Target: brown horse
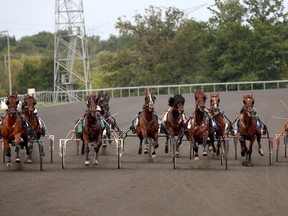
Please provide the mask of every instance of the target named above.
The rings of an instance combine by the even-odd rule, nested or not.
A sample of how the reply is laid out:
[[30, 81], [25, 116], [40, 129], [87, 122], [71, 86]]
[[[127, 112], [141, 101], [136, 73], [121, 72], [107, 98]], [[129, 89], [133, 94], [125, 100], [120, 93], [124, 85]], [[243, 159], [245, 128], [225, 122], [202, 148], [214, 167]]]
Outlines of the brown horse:
[[209, 114], [205, 109], [205, 105], [207, 97], [205, 93], [203, 87], [200, 92], [197, 92], [197, 90], [194, 90], [195, 104], [195, 110], [190, 119], [189, 122], [188, 126], [191, 145], [195, 154], [195, 156], [194, 160], [199, 160], [198, 153], [198, 144], [202, 144], [204, 149], [203, 150], [203, 156], [207, 156], [207, 144], [211, 144], [213, 146], [213, 150], [215, 151], [214, 142], [214, 129], [212, 125], [212, 122], [209, 116]]
[[[20, 164], [21, 160], [19, 154], [20, 148], [26, 147], [26, 153], [28, 156], [28, 161], [29, 159], [29, 152], [27, 142], [28, 144], [28, 132], [27, 128], [23, 128], [23, 120], [19, 113], [17, 109], [18, 103], [19, 105], [18, 93], [16, 93], [11, 95], [7, 95], [6, 104], [8, 108], [6, 111], [6, 113], [3, 118], [1, 132], [2, 137], [3, 141], [4, 149], [6, 156], [8, 157], [7, 166], [11, 166], [11, 149], [9, 145], [10, 144], [15, 145], [16, 158], [15, 162]], [[21, 142], [21, 138], [22, 136], [22, 140]]]
[[[177, 136], [176, 145], [176, 154], [178, 157], [179, 153], [179, 146], [181, 145], [183, 136], [184, 134], [184, 126], [186, 119], [184, 115], [184, 110], [185, 98], [181, 95], [183, 94], [175, 94], [174, 97], [170, 97], [168, 101], [168, 105], [171, 107], [168, 111], [168, 112], [164, 114], [163, 120], [163, 124], [165, 125], [169, 132], [170, 136]], [[165, 153], [168, 153], [169, 149], [169, 136], [166, 137], [165, 148]]]
[[32, 128], [36, 136], [37, 137], [32, 137], [39, 140], [42, 134], [44, 129], [41, 126], [39, 120], [37, 116], [34, 112], [35, 111], [36, 99], [34, 98], [34, 94], [32, 95], [24, 95], [24, 100], [22, 104], [22, 112]]
[[210, 113], [213, 120], [213, 124], [215, 132], [215, 138], [217, 141], [217, 150], [216, 152], [218, 156], [220, 153], [220, 148], [222, 144], [223, 146], [223, 138], [225, 134], [225, 130], [226, 124], [224, 115], [220, 108], [220, 100], [219, 93], [218, 93], [214, 95], [211, 92], [210, 95]]
[[[246, 156], [246, 161], [242, 162], [244, 166], [253, 166], [251, 159], [253, 144], [255, 140], [256, 139], [257, 139], [258, 145], [258, 151], [261, 156], [264, 156], [264, 153], [261, 147], [261, 131], [257, 126], [257, 119], [253, 112], [254, 102], [253, 93], [250, 95], [246, 95], [242, 94], [243, 100], [244, 105], [240, 112], [237, 123], [236, 127], [238, 128], [237, 136], [241, 145], [241, 155], [242, 157]], [[249, 140], [249, 143], [247, 147], [246, 140]]]
[[148, 92], [147, 90], [144, 91], [145, 99], [145, 104], [143, 105], [143, 109], [139, 115], [139, 122], [136, 127], [136, 133], [140, 140], [140, 142], [138, 154], [142, 154], [142, 148], [143, 138], [145, 141], [145, 148], [144, 153], [147, 154], [149, 153], [149, 138], [153, 140], [153, 144], [151, 144], [153, 148], [152, 153], [152, 158], [156, 158], [156, 154], [155, 150], [158, 146], [158, 128], [159, 130], [158, 116], [154, 113], [154, 109], [156, 97], [153, 95], [153, 91]]
[[84, 114], [83, 123], [83, 127], [82, 136], [84, 147], [84, 152], [86, 153], [85, 164], [86, 165], [90, 165], [89, 156], [90, 149], [89, 144], [90, 143], [94, 143], [95, 157], [93, 162], [94, 166], [99, 164], [98, 158], [99, 150], [102, 144], [103, 124], [100, 117], [100, 113], [98, 113], [97, 106], [97, 96], [95, 95], [88, 96], [90, 95], [86, 96], [86, 98], [87, 110], [85, 116]]
[[[29, 158], [26, 162], [30, 163], [32, 162], [32, 158], [33, 144], [34, 141], [39, 142], [39, 140], [42, 134], [44, 137], [45, 133], [44, 128], [42, 128], [42, 126], [35, 112], [35, 106], [37, 103], [33, 93], [30, 97], [30, 95], [24, 95], [24, 100], [21, 107], [22, 108], [22, 112], [24, 115], [26, 121], [28, 121], [28, 140], [29, 140], [31, 144], [29, 146], [27, 143], [29, 150]], [[41, 153], [44, 155], [44, 152]]]

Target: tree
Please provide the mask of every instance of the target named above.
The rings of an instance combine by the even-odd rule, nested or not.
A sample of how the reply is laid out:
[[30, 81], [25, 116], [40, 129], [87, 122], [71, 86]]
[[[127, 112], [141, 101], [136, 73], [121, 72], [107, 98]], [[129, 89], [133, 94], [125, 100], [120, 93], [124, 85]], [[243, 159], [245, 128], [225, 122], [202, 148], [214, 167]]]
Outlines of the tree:
[[[163, 12], [161, 8], [156, 8], [151, 6], [145, 10], [146, 15], [136, 14], [134, 17], [134, 22], [124, 21], [123, 18], [118, 18], [118, 23], [117, 21], [116, 26], [119, 30], [120, 34], [127, 36], [130, 40], [131, 49], [140, 56], [142, 60], [146, 63], [142, 65], [144, 66], [143, 71], [149, 71], [151, 75], [156, 77], [157, 70], [167, 63], [168, 58], [163, 51], [164, 47], [173, 39], [175, 35], [183, 20], [184, 13], [176, 8], [171, 7], [166, 10], [163, 16]], [[155, 82], [159, 84], [162, 82]]]
[[210, 64], [211, 68], [209, 74], [220, 81], [260, 80], [277, 79], [281, 78], [287, 57], [287, 24], [285, 24], [286, 17], [281, 11], [275, 15], [274, 14], [280, 7], [283, 1], [244, 1], [246, 4], [241, 4], [239, 0], [215, 0], [215, 9], [210, 8], [213, 14], [209, 21], [211, 32], [212, 40], [210, 40], [210, 46], [205, 52], [205, 56]]
[[15, 89], [16, 90], [20, 93], [26, 93], [28, 88], [34, 88], [38, 91], [51, 90], [53, 90], [53, 86], [54, 72], [53, 73], [54, 62], [53, 58], [38, 56], [39, 57], [32, 56], [34, 57], [28, 56], [23, 56], [21, 59], [23, 66], [23, 68], [21, 72], [16, 78], [16, 82]]

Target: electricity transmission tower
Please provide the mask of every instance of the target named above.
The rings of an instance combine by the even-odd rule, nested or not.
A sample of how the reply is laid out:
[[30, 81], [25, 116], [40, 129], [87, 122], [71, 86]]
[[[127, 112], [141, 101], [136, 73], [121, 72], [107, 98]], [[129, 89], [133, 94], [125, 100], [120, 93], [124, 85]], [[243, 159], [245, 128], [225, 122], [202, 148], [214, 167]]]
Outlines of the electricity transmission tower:
[[56, 94], [53, 101], [57, 102], [61, 98], [63, 101], [63, 96], [66, 101], [78, 101], [77, 90], [85, 89], [87, 94], [91, 88], [90, 77], [90, 70], [88, 50], [88, 42], [85, 27], [83, 5], [82, 0], [56, 0], [55, 9], [55, 26], [54, 49], [54, 91]]

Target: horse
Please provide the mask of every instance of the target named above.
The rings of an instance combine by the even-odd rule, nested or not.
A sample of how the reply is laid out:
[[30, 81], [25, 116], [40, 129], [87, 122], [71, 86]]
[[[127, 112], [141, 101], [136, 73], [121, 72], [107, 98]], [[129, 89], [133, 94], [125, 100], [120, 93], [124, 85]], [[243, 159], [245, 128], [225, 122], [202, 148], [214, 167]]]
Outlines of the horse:
[[216, 154], [219, 155], [220, 153], [220, 148], [223, 141], [223, 138], [225, 134], [225, 130], [226, 124], [225, 117], [223, 113], [220, 108], [220, 102], [219, 91], [218, 93], [213, 95], [214, 94], [210, 93], [210, 107], [209, 111], [211, 115], [214, 122], [213, 123], [214, 128], [215, 132], [215, 138], [217, 141], [217, 149]]
[[[237, 135], [239, 141], [241, 145], [241, 155], [242, 157], [246, 156], [246, 161], [243, 161], [243, 165], [246, 166], [253, 166], [251, 159], [253, 143], [254, 143], [255, 139], [257, 139], [258, 145], [258, 151], [261, 156], [265, 156], [261, 146], [261, 131], [257, 126], [257, 119], [254, 113], [253, 112], [254, 102], [253, 93], [249, 95], [246, 95], [242, 94], [243, 100], [243, 104], [244, 104], [240, 112], [237, 123], [236, 127], [238, 128]], [[248, 147], [246, 144], [246, 140], [250, 141], [249, 142]]]
[[84, 152], [86, 153], [85, 164], [86, 165], [90, 165], [89, 156], [90, 149], [89, 144], [89, 143], [93, 143], [94, 145], [95, 155], [93, 163], [93, 165], [98, 165], [99, 163], [98, 159], [99, 151], [100, 148], [102, 144], [103, 124], [100, 117], [100, 113], [98, 113], [97, 106], [97, 96], [95, 95], [87, 95], [86, 98], [87, 110], [85, 115], [84, 116], [83, 121], [83, 125], [82, 136], [84, 147]]
[[28, 158], [27, 162], [29, 162], [30, 154], [28, 147], [28, 132], [27, 128], [23, 127], [23, 119], [17, 109], [18, 103], [19, 105], [18, 93], [14, 93], [16, 94], [7, 95], [6, 104], [8, 108], [7, 107], [6, 114], [1, 118], [3, 118], [1, 130], [1, 134], [2, 136], [4, 149], [5, 153], [8, 158], [7, 165], [7, 167], [12, 165], [11, 162], [11, 149], [9, 145], [10, 144], [11, 144], [16, 147], [15, 148], [16, 156], [15, 162], [17, 163], [21, 163], [21, 160], [19, 156], [20, 147], [21, 149], [25, 147]]
[[[38, 117], [36, 113], [35, 112], [35, 107], [37, 103], [33, 93], [31, 96], [26, 94], [25, 96], [24, 94], [24, 101], [23, 101], [21, 106], [22, 112], [24, 116], [26, 121], [28, 121], [28, 132], [29, 136], [28, 139], [30, 139], [31, 145], [29, 145], [30, 157], [28, 161], [26, 162], [31, 163], [32, 161], [32, 155], [33, 145], [33, 141], [39, 142], [39, 140], [41, 136], [45, 136], [45, 130], [42, 126]], [[42, 152], [43, 154], [44, 156], [44, 152]]]
[[103, 132], [103, 137], [104, 141], [103, 143], [103, 147], [106, 147], [106, 143], [105, 139], [108, 139], [110, 144], [112, 142], [111, 137], [111, 133], [110, 129], [111, 129], [115, 130], [116, 128], [119, 132], [120, 130], [115, 119], [111, 114], [109, 111], [110, 109], [110, 103], [109, 105], [110, 98], [107, 93], [99, 93], [97, 97], [97, 103], [101, 110], [100, 112], [105, 122], [105, 128]]
[[154, 112], [154, 110], [156, 98], [153, 94], [152, 90], [148, 92], [147, 90], [144, 90], [145, 102], [142, 110], [139, 114], [139, 121], [136, 127], [136, 133], [140, 141], [139, 147], [138, 154], [142, 154], [142, 144], [144, 139], [145, 141], [145, 147], [144, 154], [148, 154], [149, 152], [148, 148], [149, 142], [149, 138], [153, 140], [152, 149], [152, 158], [156, 158], [156, 154], [155, 149], [159, 147], [158, 140], [158, 130], [159, 128], [158, 117]]
[[[181, 145], [183, 136], [184, 134], [184, 126], [186, 119], [184, 115], [184, 110], [185, 98], [181, 95], [183, 94], [175, 94], [174, 97], [170, 97], [168, 101], [168, 105], [170, 106], [169, 110], [164, 115], [163, 119], [163, 123], [169, 132], [170, 136], [177, 136], [176, 145], [176, 154], [178, 157], [179, 153], [179, 146]], [[166, 136], [165, 149], [165, 153], [168, 153], [169, 149], [168, 148], [169, 140], [169, 136]]]
[[44, 130], [41, 125], [37, 116], [35, 113], [35, 107], [36, 103], [37, 103], [33, 93], [31, 96], [26, 94], [25, 96], [24, 94], [24, 100], [21, 107], [22, 107], [22, 112], [32, 128], [34, 132], [32, 133], [37, 137], [33, 137], [38, 140], [39, 140], [44, 131], [42, 130]]
[[[214, 153], [215, 152], [214, 141], [214, 129], [212, 123], [211, 118], [205, 108], [205, 105], [207, 97], [205, 93], [203, 87], [199, 93], [195, 88], [194, 90], [195, 106], [195, 110], [190, 119], [188, 125], [189, 131], [190, 143], [192, 147], [195, 154], [194, 160], [199, 160], [198, 153], [198, 144], [203, 144], [203, 156], [207, 156], [207, 144], [211, 144], [213, 148]], [[208, 150], [211, 150], [210, 146]]]

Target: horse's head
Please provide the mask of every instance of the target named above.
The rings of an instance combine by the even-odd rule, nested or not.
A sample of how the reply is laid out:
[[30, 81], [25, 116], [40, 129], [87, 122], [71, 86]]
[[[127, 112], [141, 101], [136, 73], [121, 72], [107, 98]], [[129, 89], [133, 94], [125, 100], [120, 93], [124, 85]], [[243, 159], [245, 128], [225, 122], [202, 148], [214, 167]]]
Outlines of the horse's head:
[[247, 113], [249, 117], [250, 116], [251, 116], [253, 110], [254, 104], [253, 93], [250, 95], [246, 95], [242, 94], [244, 107], [243, 106], [243, 111]]
[[194, 90], [195, 103], [196, 109], [198, 109], [202, 112], [204, 112], [206, 100], [207, 98], [206, 94], [204, 93], [204, 89], [202, 88], [200, 92], [196, 92], [198, 91], [195, 89]]
[[27, 110], [30, 112], [28, 113], [33, 113], [35, 109], [35, 105], [37, 104], [35, 97], [34, 99], [34, 94], [30, 95], [32, 96], [26, 94], [25, 96], [24, 94], [24, 100], [22, 104], [22, 110]]
[[145, 96], [145, 103], [143, 107], [144, 109], [148, 109], [151, 113], [154, 109], [154, 105], [155, 105], [156, 98], [153, 94], [153, 91], [148, 92], [148, 91], [145, 90], [144, 92]]
[[6, 103], [6, 104], [8, 108], [7, 110], [10, 114], [11, 115], [15, 115], [16, 111], [17, 111], [17, 107], [19, 103], [18, 95], [18, 91], [17, 93], [9, 95], [5, 95], [7, 96]]
[[219, 92], [215, 95], [214, 96], [211, 92], [210, 95], [210, 111], [213, 112], [218, 112], [220, 108], [219, 109], [220, 105], [220, 101]]
[[98, 95], [97, 100], [98, 104], [103, 112], [109, 112], [110, 107], [109, 102], [110, 98], [109, 98], [108, 94], [104, 93], [102, 93]]
[[88, 113], [90, 113], [94, 118], [96, 115], [97, 110], [98, 112], [97, 108], [98, 104], [97, 106], [97, 98], [96, 94], [94, 95], [87, 95], [86, 98], [86, 103], [88, 111]]
[[185, 98], [181, 95], [183, 94], [175, 94], [174, 97], [170, 97], [168, 101], [168, 105], [174, 109], [172, 110], [178, 110], [180, 114], [181, 112], [181, 115], [184, 111]]

